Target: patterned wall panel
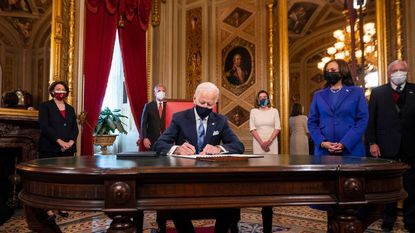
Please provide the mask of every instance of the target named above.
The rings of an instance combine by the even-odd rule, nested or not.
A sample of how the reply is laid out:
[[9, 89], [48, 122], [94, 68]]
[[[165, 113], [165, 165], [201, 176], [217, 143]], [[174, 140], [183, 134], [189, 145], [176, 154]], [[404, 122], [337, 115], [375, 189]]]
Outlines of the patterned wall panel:
[[202, 7], [198, 7], [188, 10], [186, 13], [186, 98], [192, 98], [197, 85], [201, 82], [202, 52]]

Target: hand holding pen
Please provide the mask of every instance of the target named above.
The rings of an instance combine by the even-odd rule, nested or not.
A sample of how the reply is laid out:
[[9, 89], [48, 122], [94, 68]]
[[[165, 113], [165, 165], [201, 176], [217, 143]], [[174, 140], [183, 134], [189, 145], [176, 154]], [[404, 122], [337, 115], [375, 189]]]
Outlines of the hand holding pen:
[[174, 154], [183, 155], [193, 155], [197, 152], [196, 151], [195, 147], [186, 140], [185, 141], [181, 146], [178, 146], [174, 152]]

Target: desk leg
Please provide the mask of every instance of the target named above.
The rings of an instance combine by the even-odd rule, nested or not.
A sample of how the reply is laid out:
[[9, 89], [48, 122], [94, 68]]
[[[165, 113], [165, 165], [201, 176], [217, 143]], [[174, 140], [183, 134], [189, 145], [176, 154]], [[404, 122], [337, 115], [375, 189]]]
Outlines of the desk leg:
[[347, 208], [349, 209], [341, 208], [337, 208], [330, 214], [329, 212], [328, 221], [328, 232], [331, 233], [336, 233], [340, 232], [345, 233], [363, 233], [363, 225], [361, 221], [357, 219], [358, 208]]
[[46, 223], [45, 219], [46, 220], [48, 216], [46, 212], [46, 210], [32, 207], [25, 205], [24, 207], [26, 219], [27, 225], [28, 223], [28, 228], [32, 231], [42, 233], [62, 233], [62, 232], [59, 227], [54, 221], [49, 223]]
[[109, 228], [108, 227], [107, 233], [133, 233], [137, 232], [135, 230], [133, 221], [131, 221], [131, 217], [132, 219], [133, 215], [123, 215], [115, 213], [106, 213], [108, 217], [109, 217], [113, 220], [112, 221]]

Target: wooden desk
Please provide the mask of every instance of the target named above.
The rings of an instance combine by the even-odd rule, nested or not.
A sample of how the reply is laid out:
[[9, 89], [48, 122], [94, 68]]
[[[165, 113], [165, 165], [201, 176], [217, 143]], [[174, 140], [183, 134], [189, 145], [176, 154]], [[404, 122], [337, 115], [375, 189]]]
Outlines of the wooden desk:
[[26, 211], [29, 227], [40, 232], [47, 232], [30, 216], [35, 208], [86, 211], [104, 211], [113, 221], [108, 232], [132, 232], [135, 226], [130, 220], [131, 216], [140, 216], [136, 227], [142, 230], [143, 210], [190, 209], [267, 206], [291, 205], [327, 204], [334, 205], [335, 215], [329, 221], [329, 232], [363, 232], [364, 224], [356, 219], [357, 208], [369, 204], [381, 204], [395, 201], [405, 198], [406, 193], [402, 188], [402, 173], [409, 167], [405, 164], [381, 159], [328, 156], [321, 157], [286, 155], [270, 155], [263, 158], [253, 158], [246, 161], [222, 162], [207, 162], [181, 158], [163, 157], [155, 157], [131, 159], [118, 159], [114, 156], [76, 157], [41, 159], [23, 163], [16, 166], [22, 175], [23, 187], [19, 197], [26, 206]]

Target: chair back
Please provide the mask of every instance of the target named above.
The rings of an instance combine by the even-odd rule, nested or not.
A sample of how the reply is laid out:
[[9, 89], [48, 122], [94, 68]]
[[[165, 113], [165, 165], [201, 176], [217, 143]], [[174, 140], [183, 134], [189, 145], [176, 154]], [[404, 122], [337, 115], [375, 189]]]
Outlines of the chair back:
[[[177, 112], [183, 111], [194, 107], [193, 99], [167, 99], [162, 103], [164, 104], [165, 118], [165, 128], [167, 129], [169, 126], [172, 119], [173, 114]], [[218, 112], [218, 104], [217, 102], [213, 109], [213, 112]]]

